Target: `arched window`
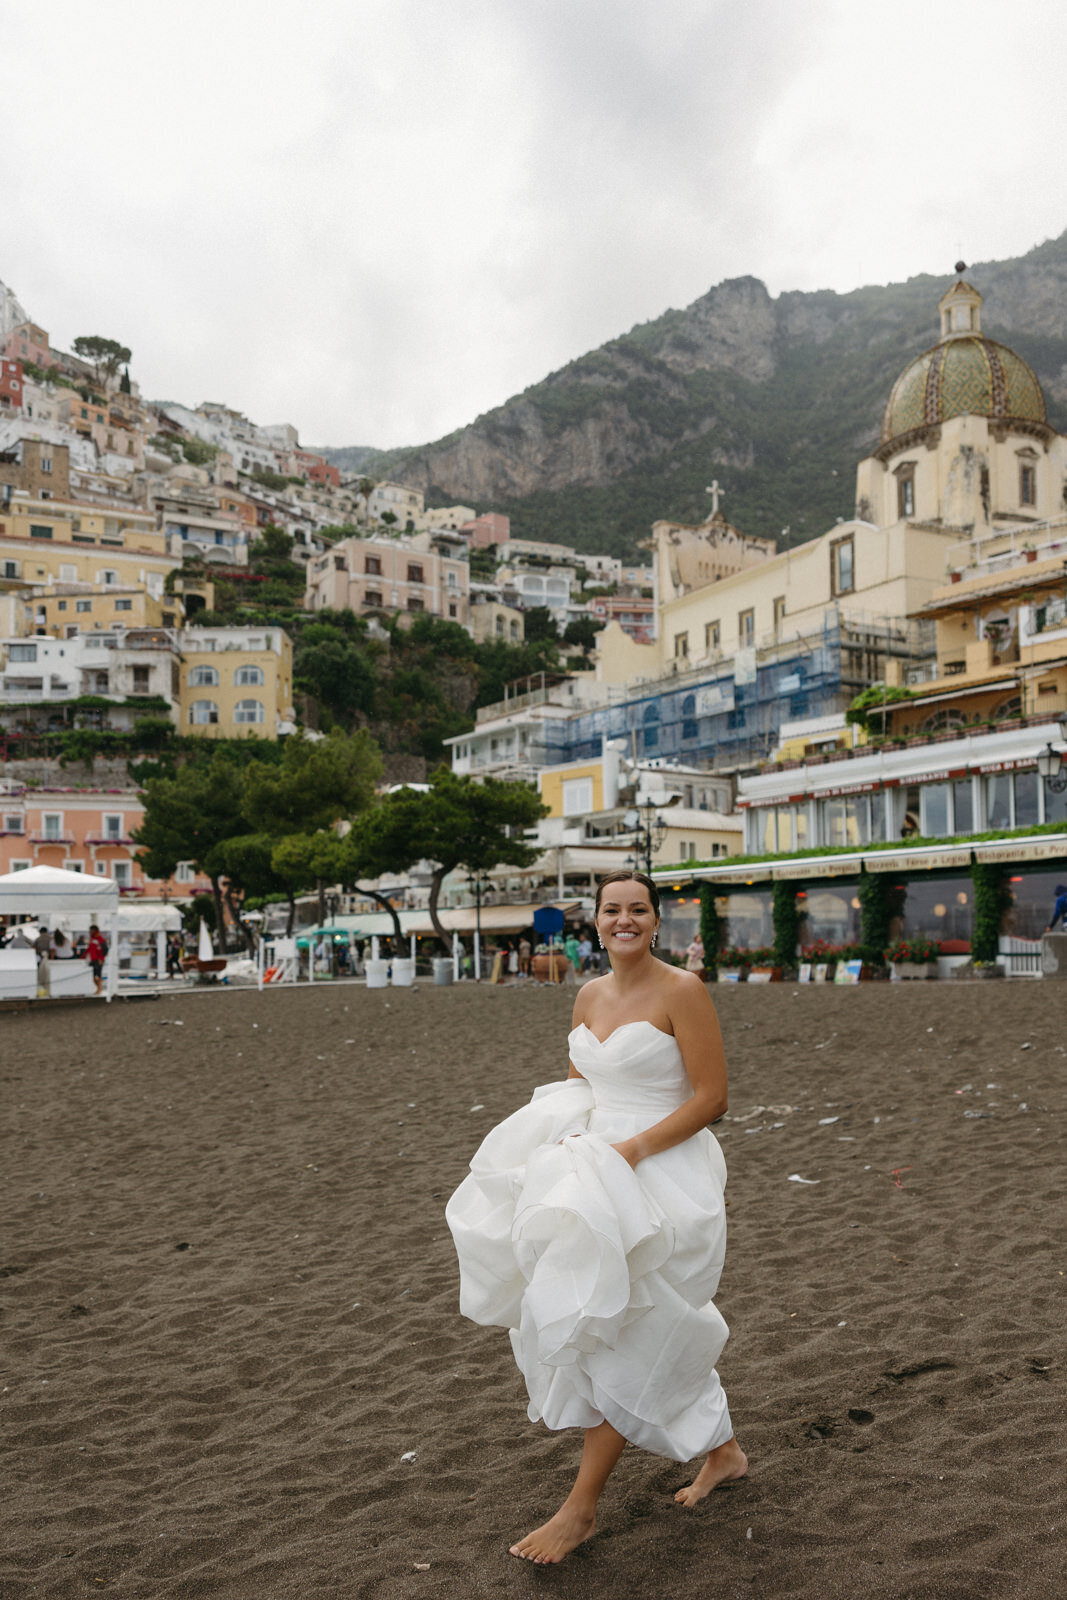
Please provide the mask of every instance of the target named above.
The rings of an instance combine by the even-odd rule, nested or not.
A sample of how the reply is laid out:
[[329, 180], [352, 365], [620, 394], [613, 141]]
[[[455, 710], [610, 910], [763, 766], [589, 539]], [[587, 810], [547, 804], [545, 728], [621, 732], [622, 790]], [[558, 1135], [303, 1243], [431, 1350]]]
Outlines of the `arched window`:
[[953, 708], [940, 710], [929, 717], [921, 724], [920, 732], [927, 733], [963, 727], [966, 719], [960, 710]]
[[265, 684], [265, 675], [262, 668], [257, 665], [244, 665], [236, 669], [235, 676], [235, 685], [240, 686], [261, 685]]
[[256, 699], [247, 699], [237, 702], [234, 719], [236, 723], [245, 724], [262, 723], [265, 719], [265, 711], [262, 702]]
[[197, 665], [190, 670], [187, 681], [190, 686], [217, 686], [219, 682], [219, 675], [217, 669], [209, 665]]
[[219, 716], [217, 704], [210, 700], [197, 700], [191, 704], [189, 711], [189, 724], [197, 725], [218, 724]]

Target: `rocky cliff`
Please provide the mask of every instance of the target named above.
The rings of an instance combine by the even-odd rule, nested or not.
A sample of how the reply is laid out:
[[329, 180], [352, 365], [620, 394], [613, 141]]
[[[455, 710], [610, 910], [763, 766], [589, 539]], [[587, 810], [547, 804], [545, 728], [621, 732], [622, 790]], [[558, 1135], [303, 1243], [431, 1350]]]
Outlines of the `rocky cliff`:
[[[417, 485], [432, 503], [465, 502], [510, 513], [517, 533], [629, 554], [657, 516], [699, 521], [706, 511], [705, 486], [714, 475], [726, 484], [728, 515], [746, 532], [797, 542], [851, 511], [855, 463], [877, 439], [881, 411], [893, 381], [907, 360], [937, 339], [937, 300], [952, 278], [923, 275], [898, 284], [850, 292], [785, 293], [774, 299], [759, 280], [744, 277], [719, 284], [682, 311], [671, 310], [577, 360], [466, 427], [431, 445], [361, 457], [360, 468]], [[1054, 425], [1067, 427], [1067, 240], [1067, 233], [1014, 260], [973, 265], [966, 274], [984, 293], [983, 329], [1016, 348], [1039, 372]], [[331, 458], [354, 467], [343, 450]]]

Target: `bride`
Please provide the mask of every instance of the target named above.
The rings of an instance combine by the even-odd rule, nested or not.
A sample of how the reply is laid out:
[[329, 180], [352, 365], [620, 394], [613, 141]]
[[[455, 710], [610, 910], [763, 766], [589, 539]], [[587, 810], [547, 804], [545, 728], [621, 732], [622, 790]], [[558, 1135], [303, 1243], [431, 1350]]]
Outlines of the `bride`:
[[713, 1303], [725, 1250], [724, 1160], [708, 1125], [727, 1110], [726, 1066], [716, 1014], [700, 977], [659, 962], [652, 954], [660, 919], [656, 886], [641, 872], [607, 874], [597, 891], [595, 925], [612, 970], [582, 987], [575, 1001], [568, 1080], [536, 1089], [532, 1101], [489, 1133], [446, 1211], [459, 1257], [462, 1313], [477, 1323], [506, 1326], [530, 1396], [529, 1417], [555, 1429], [581, 1427], [585, 1437], [576, 1481], [556, 1515], [511, 1547], [511, 1554], [542, 1564], [557, 1562], [594, 1532], [597, 1501], [627, 1441], [681, 1462], [705, 1455], [696, 1477], [674, 1499], [692, 1508], [717, 1485], [743, 1477], [748, 1461], [737, 1443], [715, 1366], [729, 1331]]

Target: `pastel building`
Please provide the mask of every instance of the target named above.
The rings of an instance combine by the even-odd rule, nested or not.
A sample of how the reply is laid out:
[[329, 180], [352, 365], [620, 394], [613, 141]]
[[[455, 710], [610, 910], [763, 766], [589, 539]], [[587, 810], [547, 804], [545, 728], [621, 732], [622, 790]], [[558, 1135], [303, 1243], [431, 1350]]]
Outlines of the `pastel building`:
[[469, 557], [455, 542], [434, 543], [433, 536], [421, 535], [418, 543], [408, 539], [344, 539], [308, 562], [305, 606], [309, 609], [427, 613], [468, 626], [470, 608]]
[[176, 719], [180, 691], [178, 634], [174, 630], [120, 627], [109, 631], [58, 637], [38, 636], [0, 639], [0, 724], [10, 731], [48, 731], [54, 718], [65, 727], [64, 704], [88, 695], [113, 701], [105, 716], [99, 708], [93, 715], [97, 723], [119, 729], [130, 729], [139, 716], [162, 715]]
[[294, 730], [292, 692], [292, 642], [282, 628], [187, 628], [181, 636], [180, 724], [182, 733], [213, 738], [257, 737], [272, 739]]
[[147, 877], [136, 857], [135, 833], [145, 816], [139, 793], [133, 789], [114, 790], [35, 788], [8, 782], [0, 792], [0, 874], [43, 865], [115, 879], [123, 896], [180, 898], [210, 891], [210, 882], [188, 862], [180, 864], [173, 880], [165, 884]]

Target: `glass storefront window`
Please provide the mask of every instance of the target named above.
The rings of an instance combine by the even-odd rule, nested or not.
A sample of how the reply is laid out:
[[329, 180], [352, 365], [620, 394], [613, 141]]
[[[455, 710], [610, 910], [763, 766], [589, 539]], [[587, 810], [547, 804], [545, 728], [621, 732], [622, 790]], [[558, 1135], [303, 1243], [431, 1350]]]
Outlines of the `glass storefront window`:
[[1044, 821], [1049, 822], [1067, 822], [1067, 790], [1060, 793], [1055, 793], [1050, 789], [1048, 784], [1043, 782], [1042, 786], [1044, 791]]
[[971, 832], [974, 826], [973, 785], [971, 778], [957, 781], [952, 784], [953, 806], [953, 831], [957, 834]]
[[844, 801], [837, 799], [822, 802], [822, 844], [828, 847], [841, 847], [848, 843], [845, 833], [845, 812]]
[[973, 889], [969, 874], [958, 874], [951, 877], [915, 878], [908, 882], [903, 915], [905, 937], [921, 933], [935, 940], [969, 941], [971, 936], [972, 912], [971, 900]]
[[988, 829], [1008, 829], [1012, 828], [1011, 801], [1011, 776], [1007, 774], [996, 774], [986, 777], [986, 825]]
[[836, 888], [829, 890], [809, 890], [802, 904], [806, 912], [806, 918], [802, 930], [802, 941], [807, 947], [821, 940], [830, 944], [857, 943], [860, 937], [860, 910], [856, 888]]
[[792, 818], [792, 809], [788, 807], [778, 808], [777, 817], [777, 826], [778, 848], [780, 852], [792, 850], [794, 846]]
[[799, 850], [809, 848], [808, 819], [808, 805], [801, 805], [793, 808], [795, 823], [795, 847]]
[[949, 784], [926, 784], [922, 791], [922, 834], [929, 838], [940, 838], [947, 837], [950, 831], [949, 824]]
[[1019, 828], [1038, 824], [1038, 776], [1036, 771], [1025, 771], [1014, 774], [1014, 826]]
[[773, 931], [771, 911], [771, 891], [769, 886], [765, 889], [727, 894], [719, 903], [720, 914], [725, 922], [724, 945], [741, 948], [756, 948], [773, 944]]
[[760, 831], [762, 838], [762, 843], [760, 847], [764, 853], [774, 853], [777, 849], [775, 822], [776, 813], [772, 808], [765, 808], [762, 813], [762, 821]]

